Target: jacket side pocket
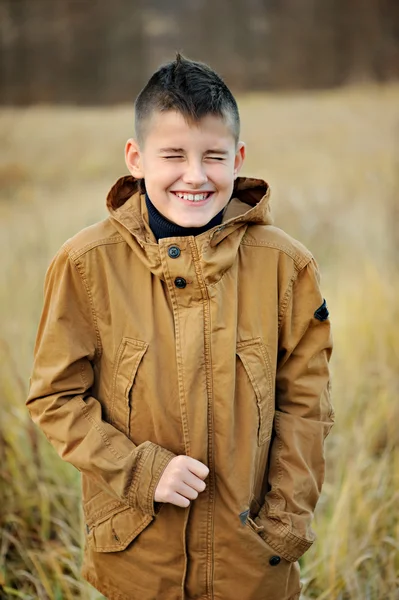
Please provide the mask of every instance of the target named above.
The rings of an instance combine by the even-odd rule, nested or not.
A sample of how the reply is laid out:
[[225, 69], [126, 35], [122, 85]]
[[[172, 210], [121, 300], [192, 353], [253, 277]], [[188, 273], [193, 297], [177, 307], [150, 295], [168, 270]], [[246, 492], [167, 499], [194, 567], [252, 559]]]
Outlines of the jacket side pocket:
[[114, 552], [123, 550], [150, 524], [154, 517], [150, 515], [145, 514], [109, 497], [105, 492], [100, 492], [93, 500], [83, 505], [86, 524], [86, 539], [89, 546], [97, 552]]
[[236, 348], [236, 352], [240, 359], [248, 376], [250, 382], [257, 402], [259, 423], [258, 430], [258, 446], [262, 445], [269, 441], [271, 437], [273, 419], [274, 415], [274, 379], [271, 363], [267, 349], [260, 338], [256, 338], [251, 340], [239, 342]]
[[111, 401], [110, 418], [112, 424], [128, 436], [130, 432], [130, 413], [131, 409], [130, 402], [130, 394], [139, 365], [148, 347], [148, 343], [131, 338], [124, 337], [119, 346], [116, 356], [113, 375]]

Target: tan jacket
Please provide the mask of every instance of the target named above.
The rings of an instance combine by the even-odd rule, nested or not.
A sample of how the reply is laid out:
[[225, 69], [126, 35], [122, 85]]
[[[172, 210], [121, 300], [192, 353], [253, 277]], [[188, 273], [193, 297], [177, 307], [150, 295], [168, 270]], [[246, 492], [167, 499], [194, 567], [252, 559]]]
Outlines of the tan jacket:
[[[106, 198], [110, 216], [69, 239], [57, 253], [46, 274], [44, 307], [36, 340], [34, 364], [27, 406], [34, 421], [41, 427], [62, 458], [81, 470], [86, 534], [83, 576], [111, 600], [291, 600], [299, 598], [300, 583], [298, 559], [314, 541], [311, 523], [325, 473], [324, 440], [333, 423], [328, 366], [332, 345], [328, 312], [323, 304], [316, 262], [307, 248], [271, 224], [268, 184], [260, 180], [239, 178], [221, 225], [196, 236], [155, 239], [150, 229], [142, 183], [129, 176], [119, 179]], [[181, 453], [196, 458], [210, 468], [206, 489], [186, 508], [154, 501], [155, 488], [169, 460]]]

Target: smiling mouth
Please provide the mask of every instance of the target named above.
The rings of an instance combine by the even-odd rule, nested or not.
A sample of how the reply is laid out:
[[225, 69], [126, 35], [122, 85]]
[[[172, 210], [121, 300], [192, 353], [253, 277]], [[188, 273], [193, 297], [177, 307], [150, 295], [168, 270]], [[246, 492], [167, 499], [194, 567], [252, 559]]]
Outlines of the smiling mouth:
[[200, 202], [208, 199], [213, 193], [214, 192], [205, 192], [193, 194], [194, 193], [173, 192], [172, 193], [178, 197], [183, 200], [194, 202]]

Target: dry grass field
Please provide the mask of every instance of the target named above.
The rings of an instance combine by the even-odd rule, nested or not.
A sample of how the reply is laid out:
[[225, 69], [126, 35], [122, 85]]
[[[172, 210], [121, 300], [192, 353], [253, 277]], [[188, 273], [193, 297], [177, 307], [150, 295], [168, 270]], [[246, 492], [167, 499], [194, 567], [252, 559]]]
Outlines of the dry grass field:
[[[323, 293], [329, 306], [335, 343], [332, 365], [336, 423], [326, 443], [327, 475], [314, 526], [319, 539], [301, 561], [304, 600], [398, 600], [399, 596], [399, 241], [399, 85], [286, 95], [254, 94], [239, 98], [242, 117], [242, 137], [247, 143], [248, 157], [242, 174], [262, 176], [271, 184], [275, 223], [303, 242], [313, 252], [321, 268]], [[106, 109], [42, 108], [0, 110], [0, 312], [0, 598], [67, 600], [97, 600], [100, 596], [79, 578], [82, 536], [78, 471], [61, 461], [47, 441], [30, 422], [25, 405], [36, 329], [41, 307], [44, 274], [49, 261], [62, 242], [78, 230], [106, 216], [105, 196], [115, 179], [126, 172], [123, 157], [124, 140], [132, 134], [133, 110], [127, 106]]]

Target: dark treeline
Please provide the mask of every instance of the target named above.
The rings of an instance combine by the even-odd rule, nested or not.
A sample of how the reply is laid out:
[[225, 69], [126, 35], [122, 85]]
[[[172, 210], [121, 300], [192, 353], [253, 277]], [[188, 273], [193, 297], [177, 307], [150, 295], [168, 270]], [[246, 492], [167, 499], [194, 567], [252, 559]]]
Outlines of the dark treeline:
[[160, 64], [173, 58], [177, 49], [189, 57], [207, 62], [221, 74], [235, 91], [250, 90], [325, 88], [358, 81], [399, 79], [399, 0], [169, 0], [91, 0], [0, 0], [0, 103], [22, 105], [40, 102], [54, 103], [103, 104], [131, 101], [154, 69]]

